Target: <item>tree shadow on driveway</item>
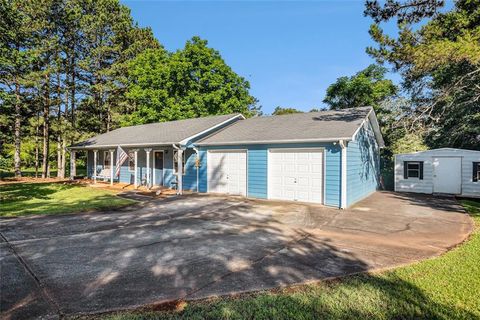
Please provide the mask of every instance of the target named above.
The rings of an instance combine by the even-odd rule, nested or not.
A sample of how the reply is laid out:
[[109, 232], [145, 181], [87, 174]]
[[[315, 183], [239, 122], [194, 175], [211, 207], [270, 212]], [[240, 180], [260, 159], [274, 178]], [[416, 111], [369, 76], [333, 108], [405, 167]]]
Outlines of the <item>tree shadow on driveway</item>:
[[[2, 226], [2, 233], [8, 241], [8, 246], [15, 250], [35, 277], [36, 285], [46, 303], [55, 314], [66, 315], [84, 314], [134, 308], [182, 299], [199, 299], [215, 295], [232, 294], [268, 289], [364, 271], [402, 261], [375, 252], [361, 256], [336, 244], [333, 240], [278, 221], [275, 217], [279, 211], [300, 212], [305, 206], [297, 204], [267, 203], [221, 197], [198, 197], [192, 196], [176, 201], [151, 203], [143, 208], [132, 211], [126, 210], [104, 214], [80, 215], [6, 221]], [[1, 313], [3, 318], [25, 318], [29, 313], [28, 304], [18, 308], [18, 303], [34, 290], [27, 290], [32, 285], [25, 280], [26, 290], [15, 290], [12, 283], [2, 281]], [[8, 273], [2, 261], [2, 273]], [[22, 286], [22, 282], [17, 279], [15, 286]]]

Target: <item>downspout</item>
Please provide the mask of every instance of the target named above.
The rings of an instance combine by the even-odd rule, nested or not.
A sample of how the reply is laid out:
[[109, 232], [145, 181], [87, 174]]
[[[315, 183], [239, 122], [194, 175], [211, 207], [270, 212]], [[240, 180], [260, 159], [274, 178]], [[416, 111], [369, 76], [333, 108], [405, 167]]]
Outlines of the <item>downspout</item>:
[[347, 142], [344, 140], [339, 140], [339, 144], [341, 147], [341, 203], [340, 208], [345, 209], [347, 208]]
[[199, 191], [199, 167], [200, 163], [199, 156], [199, 150], [195, 147], [193, 147], [194, 152], [195, 150], [196, 156], [196, 189], [197, 194]]

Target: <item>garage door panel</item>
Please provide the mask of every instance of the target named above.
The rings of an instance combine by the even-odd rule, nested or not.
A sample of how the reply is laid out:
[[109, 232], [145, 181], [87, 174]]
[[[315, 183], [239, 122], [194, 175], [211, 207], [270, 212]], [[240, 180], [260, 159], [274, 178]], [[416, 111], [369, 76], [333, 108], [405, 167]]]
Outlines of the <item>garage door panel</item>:
[[314, 188], [318, 188], [316, 189], [320, 188], [321, 190], [322, 186], [322, 180], [321, 178], [317, 178], [313, 177], [311, 180], [311, 186]]
[[275, 199], [322, 203], [323, 197], [323, 151], [320, 149], [291, 149], [285, 150], [278, 149], [274, 150], [269, 150], [268, 164], [269, 170], [269, 179], [268, 183], [269, 197]]
[[309, 187], [310, 183], [310, 178], [308, 177], [298, 177], [296, 180], [297, 185], [300, 187]]
[[309, 173], [310, 169], [309, 171], [309, 165], [307, 164], [297, 164], [296, 167], [296, 172], [299, 173]]
[[311, 173], [318, 174], [322, 174], [323, 172], [323, 166], [320, 164], [311, 164]]
[[247, 178], [246, 155], [246, 151], [209, 151], [207, 163], [208, 167], [208, 188], [209, 192], [235, 194], [243, 195], [246, 196], [246, 192], [247, 186], [246, 182]]

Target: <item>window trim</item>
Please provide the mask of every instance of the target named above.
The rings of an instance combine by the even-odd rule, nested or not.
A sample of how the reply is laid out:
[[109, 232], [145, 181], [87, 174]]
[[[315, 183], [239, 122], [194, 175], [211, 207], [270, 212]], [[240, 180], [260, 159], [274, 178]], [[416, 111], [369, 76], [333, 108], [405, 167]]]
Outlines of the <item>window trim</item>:
[[[423, 171], [424, 161], [404, 161], [404, 171], [403, 175], [405, 180], [409, 179], [416, 180], [423, 180]], [[412, 172], [413, 171], [418, 172], [418, 174], [415, 178], [414, 176], [410, 176], [410, 172]], [[418, 168], [412, 169], [414, 168], [409, 168], [409, 165], [418, 165]]]
[[110, 169], [112, 160], [110, 158], [110, 166], [107, 166], [106, 163], [107, 156], [110, 157], [110, 151], [106, 150], [108, 151], [104, 151], [103, 164], [103, 168], [106, 169]]
[[[411, 179], [409, 178], [416, 179], [420, 179], [420, 169], [421, 163], [419, 162], [414, 161], [410, 161], [408, 162], [407, 163], [407, 179]], [[415, 172], [418, 174], [415, 176], [410, 176], [410, 172]], [[409, 167], [411, 165], [415, 165], [418, 167], [413, 169]]]
[[[173, 171], [174, 175], [178, 175], [178, 171], [177, 169], [178, 165], [178, 161], [175, 160], [175, 155], [176, 153], [178, 158], [178, 150], [174, 149], [172, 153]], [[183, 163], [183, 171], [182, 175], [184, 176], [186, 173], [186, 150], [183, 150], [182, 165]]]
[[[475, 183], [480, 183], [480, 162], [478, 162], [474, 161], [473, 163], [472, 161], [472, 182]], [[476, 172], [476, 178], [475, 175], [475, 170]], [[476, 165], [476, 169], [475, 167]]]
[[[128, 159], [128, 172], [135, 172], [135, 165], [134, 152], [132, 151], [127, 151]], [[132, 161], [133, 163], [133, 168], [130, 167], [130, 162]]]

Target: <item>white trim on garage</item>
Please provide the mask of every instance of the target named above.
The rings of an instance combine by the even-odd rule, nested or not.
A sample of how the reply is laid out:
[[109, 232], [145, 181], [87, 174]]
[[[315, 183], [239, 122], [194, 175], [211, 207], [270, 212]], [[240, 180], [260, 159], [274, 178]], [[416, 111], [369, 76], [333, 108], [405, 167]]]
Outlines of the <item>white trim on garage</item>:
[[[305, 148], [268, 148], [267, 151], [267, 199], [277, 199], [272, 196], [272, 187], [271, 185], [272, 181], [271, 177], [272, 173], [272, 163], [271, 154], [277, 152], [294, 152], [292, 153], [298, 152], [319, 151], [322, 155], [321, 154], [322, 164], [322, 169], [321, 178], [322, 176], [321, 189], [320, 194], [321, 198], [320, 202], [312, 202], [315, 203], [324, 204], [326, 196], [326, 189], [325, 185], [326, 181], [325, 177], [326, 173], [326, 153], [324, 147], [310, 147]], [[278, 199], [280, 200], [286, 200], [284, 199]]]

